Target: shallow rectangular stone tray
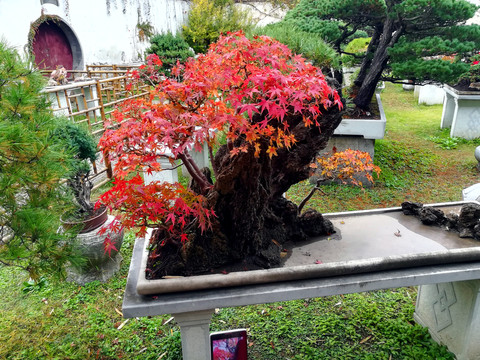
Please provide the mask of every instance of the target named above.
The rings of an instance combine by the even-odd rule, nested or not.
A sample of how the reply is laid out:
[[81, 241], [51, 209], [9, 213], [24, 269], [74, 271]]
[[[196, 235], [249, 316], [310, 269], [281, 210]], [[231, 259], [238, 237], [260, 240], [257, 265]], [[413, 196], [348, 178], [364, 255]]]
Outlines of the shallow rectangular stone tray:
[[[281, 266], [277, 268], [234, 272], [223, 274], [213, 274], [153, 280], [146, 280], [144, 275], [148, 253], [146, 240], [136, 289], [138, 294], [146, 295], [228, 287], [330, 277], [415, 267], [480, 261], [480, 242], [471, 239], [459, 238], [458, 233], [424, 225], [416, 217], [403, 215], [401, 208], [389, 208], [372, 210], [325, 214], [334, 224], [336, 232], [330, 236], [313, 238], [308, 242], [294, 244], [290, 249]], [[464, 202], [454, 202], [429, 205], [441, 209], [446, 213], [459, 211]]]

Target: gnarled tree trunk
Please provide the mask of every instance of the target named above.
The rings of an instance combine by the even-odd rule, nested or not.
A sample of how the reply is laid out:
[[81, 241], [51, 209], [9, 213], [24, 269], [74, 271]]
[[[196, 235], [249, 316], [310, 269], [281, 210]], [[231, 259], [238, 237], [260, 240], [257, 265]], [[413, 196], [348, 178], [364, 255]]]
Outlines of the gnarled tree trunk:
[[337, 108], [332, 108], [319, 119], [320, 127], [305, 127], [301, 116], [297, 115], [287, 119], [298, 142], [290, 149], [282, 148], [278, 150], [278, 155], [270, 158], [263, 151], [257, 159], [252, 151], [231, 156], [226, 144], [220, 148], [214, 159], [217, 175], [215, 184], [206, 195], [217, 216], [213, 231], [203, 235], [198, 233], [185, 245], [180, 256], [183, 265], [177, 268], [184, 273], [194, 273], [200, 271], [207, 271], [213, 267], [245, 259], [260, 267], [268, 268], [279, 263], [283, 244], [287, 241], [305, 240], [308, 236], [332, 233], [333, 229], [330, 223], [319, 214], [310, 212], [306, 215], [299, 216], [297, 206], [284, 198], [283, 194], [292, 185], [308, 178], [311, 170], [309, 166], [320, 151], [325, 148], [330, 137], [342, 118]]

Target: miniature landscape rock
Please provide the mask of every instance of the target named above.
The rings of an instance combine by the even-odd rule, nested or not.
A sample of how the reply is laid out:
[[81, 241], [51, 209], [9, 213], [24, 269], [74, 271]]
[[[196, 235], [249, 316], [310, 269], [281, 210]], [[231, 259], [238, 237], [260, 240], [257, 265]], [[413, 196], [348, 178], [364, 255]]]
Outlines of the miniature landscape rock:
[[474, 203], [467, 203], [462, 206], [459, 214], [454, 213], [446, 214], [440, 209], [414, 202], [405, 202], [401, 204], [404, 215], [412, 215], [420, 219], [423, 224], [431, 226], [438, 226], [443, 228], [448, 231], [455, 231], [459, 233], [459, 237], [464, 238], [473, 238], [476, 240], [480, 241], [480, 204]]

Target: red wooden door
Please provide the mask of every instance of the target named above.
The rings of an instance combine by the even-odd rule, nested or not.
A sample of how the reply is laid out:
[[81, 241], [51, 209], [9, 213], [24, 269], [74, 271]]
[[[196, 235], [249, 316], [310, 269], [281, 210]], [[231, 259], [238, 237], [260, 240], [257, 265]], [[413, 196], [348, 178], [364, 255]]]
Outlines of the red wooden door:
[[39, 68], [55, 70], [58, 65], [63, 65], [67, 70], [71, 70], [73, 67], [73, 56], [69, 41], [60, 27], [53, 22], [47, 22], [42, 23], [37, 29], [33, 44], [33, 50], [35, 57], [35, 62]]

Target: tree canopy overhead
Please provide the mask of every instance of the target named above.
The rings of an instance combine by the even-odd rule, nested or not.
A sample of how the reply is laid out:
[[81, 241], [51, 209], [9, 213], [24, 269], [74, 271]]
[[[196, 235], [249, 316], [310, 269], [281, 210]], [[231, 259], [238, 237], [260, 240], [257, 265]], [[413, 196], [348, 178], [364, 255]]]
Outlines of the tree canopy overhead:
[[454, 83], [470, 66], [468, 58], [480, 50], [480, 27], [476, 25], [465, 25], [465, 21], [473, 17], [477, 7], [465, 0], [301, 0], [299, 4], [287, 14], [284, 21], [291, 23], [304, 31], [318, 33], [340, 53], [344, 53], [345, 45], [361, 32], [362, 36], [366, 33], [372, 37], [367, 52], [357, 59], [361, 66], [360, 71], [354, 82], [356, 87], [354, 103], [362, 110], [367, 110], [377, 84], [381, 80], [397, 81], [404, 80], [412, 80], [419, 83], [427, 81]]

